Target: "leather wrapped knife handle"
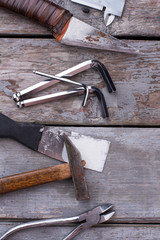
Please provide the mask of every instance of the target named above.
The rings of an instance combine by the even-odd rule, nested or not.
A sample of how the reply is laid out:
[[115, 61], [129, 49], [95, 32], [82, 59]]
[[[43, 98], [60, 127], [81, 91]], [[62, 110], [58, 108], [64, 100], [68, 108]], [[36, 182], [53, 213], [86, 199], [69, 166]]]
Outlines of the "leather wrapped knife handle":
[[57, 165], [50, 167], [36, 170], [13, 175], [6, 177], [0, 178], [0, 194], [22, 189], [27, 188], [38, 185], [55, 181], [60, 180], [67, 179], [71, 178], [71, 174], [70, 167], [68, 163], [63, 164]]
[[67, 28], [69, 21], [72, 16], [72, 14], [67, 10], [59, 6], [48, 0], [0, 0], [0, 6], [4, 7], [8, 9], [26, 16], [29, 18], [35, 19], [42, 23], [43, 24], [47, 25], [52, 31], [53, 32], [53, 36], [59, 41], [60, 41]]
[[42, 131], [44, 127], [44, 125], [35, 124], [25, 123], [19, 123], [12, 120], [6, 116], [0, 113], [0, 137], [5, 138], [11, 138], [34, 150], [37, 151], [39, 143], [42, 133]]

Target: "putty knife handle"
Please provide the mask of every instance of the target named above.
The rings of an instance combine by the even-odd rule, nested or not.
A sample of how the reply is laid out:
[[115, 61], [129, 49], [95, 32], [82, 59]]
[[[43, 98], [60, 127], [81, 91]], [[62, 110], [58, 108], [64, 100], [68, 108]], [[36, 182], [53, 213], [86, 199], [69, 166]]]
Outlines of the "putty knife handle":
[[12, 120], [6, 116], [1, 113], [0, 114], [0, 137], [5, 138], [10, 138], [14, 139], [19, 142], [36, 151], [37, 151], [39, 142], [42, 134], [41, 130], [43, 130], [44, 125], [25, 123], [19, 123]]
[[49, 167], [32, 171], [22, 173], [6, 177], [0, 178], [0, 194], [1, 194], [18, 190], [27, 188], [38, 185], [55, 181], [60, 180], [67, 179], [71, 178], [71, 174], [70, 167], [68, 163], [64, 163], [66, 164], [62, 164]]

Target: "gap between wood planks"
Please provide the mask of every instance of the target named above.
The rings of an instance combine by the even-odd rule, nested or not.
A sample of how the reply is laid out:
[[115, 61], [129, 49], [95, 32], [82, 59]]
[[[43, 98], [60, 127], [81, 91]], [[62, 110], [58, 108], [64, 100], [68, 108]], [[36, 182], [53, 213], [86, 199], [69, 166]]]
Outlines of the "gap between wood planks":
[[[144, 128], [148, 129], [152, 128], [150, 129], [155, 128], [160, 128], [160, 125], [136, 125], [137, 124], [133, 125], [78, 125], [70, 124], [72, 125], [66, 124], [68, 125], [64, 124], [65, 125], [61, 124], [54, 124], [54, 127], [76, 127], [91, 128]], [[45, 124], [45, 126], [51, 126], [51, 124]]]
[[[108, 222], [100, 224], [95, 225], [94, 227], [101, 228], [106, 227], [124, 227], [125, 224], [125, 227], [147, 227], [160, 226], [160, 222], [151, 222], [145, 223], [138, 221], [140, 222], [133, 223], [135, 222], [131, 223], [125, 222], [117, 223], [117, 221], [113, 222], [113, 220], [108, 220], [110, 221], [108, 224]], [[42, 219], [11, 219], [7, 218], [9, 219], [0, 219], [0, 225], [4, 225], [12, 224], [16, 223], [17, 225], [20, 224], [32, 221], [40, 220]], [[63, 225], [63, 227], [67, 227], [71, 226], [75, 227], [80, 224], [78, 223], [70, 223]], [[54, 225], [51, 227], [62, 226], [62, 225]]]
[[[33, 34], [17, 34], [9, 33], [11, 34], [7, 33], [7, 34], [0, 33], [0, 38], [31, 38], [36, 39], [40, 38], [45, 39], [54, 39], [53, 35], [51, 34], [35, 34], [37, 35]], [[118, 36], [114, 36], [114, 35], [112, 36], [120, 40], [135, 40], [139, 41], [143, 40], [152, 41], [160, 41], [160, 36], [137, 36], [139, 35], [133, 36], [124, 36], [122, 35]]]

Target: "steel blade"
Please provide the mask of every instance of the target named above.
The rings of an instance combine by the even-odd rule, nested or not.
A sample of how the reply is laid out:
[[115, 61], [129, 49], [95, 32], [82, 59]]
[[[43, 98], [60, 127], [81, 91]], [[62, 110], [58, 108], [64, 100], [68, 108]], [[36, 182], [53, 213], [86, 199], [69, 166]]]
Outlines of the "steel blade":
[[141, 53], [137, 49], [120, 40], [117, 39], [106, 33], [102, 32], [99, 30], [79, 20], [74, 17], [72, 17], [69, 24], [68, 28], [60, 42], [67, 45], [77, 46], [105, 50], [134, 54], [136, 54]]
[[58, 127], [48, 127], [44, 127], [44, 129], [39, 143], [38, 152], [39, 152], [52, 158], [59, 160], [63, 162], [68, 162], [67, 150], [66, 149], [64, 142], [63, 135], [66, 134], [70, 139], [79, 151], [81, 153], [82, 159], [86, 161], [86, 163], [85, 168], [93, 170], [98, 172], [102, 172], [103, 171], [107, 156], [109, 151], [110, 143], [110, 142], [104, 139], [99, 138], [81, 134], [73, 131], [74, 132], [67, 131]]

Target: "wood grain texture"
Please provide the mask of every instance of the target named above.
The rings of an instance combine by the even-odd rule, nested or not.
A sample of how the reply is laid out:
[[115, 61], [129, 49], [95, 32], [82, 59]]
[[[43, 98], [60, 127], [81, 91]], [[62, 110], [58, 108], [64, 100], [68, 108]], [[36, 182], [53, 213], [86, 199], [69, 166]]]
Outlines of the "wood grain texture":
[[21, 173], [14, 175], [8, 176], [1, 178], [0, 179], [0, 194], [2, 194], [18, 190], [23, 189], [30, 187], [36, 186], [42, 184], [57, 181], [67, 179], [72, 177], [69, 164], [68, 163], [66, 164], [61, 164], [54, 166], [53, 166], [46, 168], [39, 169], [32, 171]]
[[[52, 33], [46, 28], [33, 21], [0, 7], [0, 36], [8, 36], [13, 37], [16, 33], [19, 38], [1, 38], [0, 51], [0, 111], [16, 121], [44, 123], [68, 126], [62, 129], [71, 130], [109, 140], [111, 145], [103, 173], [94, 172], [90, 170], [85, 170], [90, 199], [89, 201], [80, 202], [76, 201], [73, 184], [71, 179], [59, 182], [49, 183], [31, 188], [0, 195], [0, 235], [20, 221], [24, 222], [28, 219], [54, 218], [74, 216], [103, 203], [112, 203], [116, 212], [115, 216], [111, 219], [109, 225], [89, 229], [74, 239], [103, 240], [109, 239], [114, 240], [120, 239], [139, 240], [158, 240], [160, 233], [160, 149], [159, 145], [160, 139], [160, 88], [160, 46], [159, 41], [126, 41], [143, 52], [142, 56], [133, 56], [122, 54], [64, 46], [51, 39], [37, 38], [41, 37], [51, 37]], [[84, 111], [80, 112], [82, 97], [67, 99], [22, 109], [17, 109], [12, 99], [12, 94], [42, 80], [42, 78], [32, 74], [32, 69], [54, 74], [58, 73], [88, 59], [96, 59], [102, 61], [107, 68], [117, 88], [117, 94], [109, 94], [99, 74], [93, 70], [89, 70], [73, 78], [74, 80], [99, 87], [104, 93], [110, 115], [109, 121], [102, 119], [98, 101], [94, 96], [90, 96]], [[124, 36], [131, 39], [133, 37], [160, 38], [160, 0], [141, 0], [137, 1], [127, 0], [122, 18], [116, 18], [113, 24], [106, 28], [103, 21], [103, 13], [93, 9], [87, 14], [83, 13], [82, 6], [73, 3], [69, 0], [55, 0], [54, 2], [74, 13], [74, 16], [97, 28], [118, 37]], [[52, 166], [60, 162], [35, 152], [12, 140], [6, 139], [0, 139], [0, 177]], [[77, 225], [60, 227], [37, 228], [20, 232], [10, 237], [9, 239], [34, 239], [61, 239]], [[68, 89], [67, 85], [60, 84], [39, 94], [36, 96]], [[130, 128], [106, 127], [111, 125], [130, 125]], [[139, 125], [148, 125], [152, 128], [142, 128], [132, 127]], [[80, 125], [84, 127], [68, 127], [70, 125]], [[23, 39], [24, 34], [31, 38]]]
[[[84, 212], [91, 208], [104, 203], [112, 203], [116, 212], [115, 216], [113, 217], [112, 222], [121, 223], [160, 223], [160, 177], [159, 173], [160, 165], [160, 150], [159, 146], [160, 138], [160, 129], [144, 128], [111, 128], [73, 127], [67, 128], [63, 129], [103, 138], [111, 141], [111, 145], [103, 173], [99, 173], [91, 170], [85, 170], [86, 178], [90, 197], [89, 201], [80, 202], [76, 201], [72, 180], [67, 180], [59, 182], [49, 183], [31, 188], [1, 195], [0, 200], [1, 205], [0, 214], [0, 219], [29, 219], [57, 217], [62, 217], [67, 216], [72, 213], [74, 215]], [[12, 140], [4, 139], [0, 139], [0, 169], [1, 177], [26, 171], [34, 170], [39, 168], [48, 167], [59, 163], [59, 161], [54, 160], [37, 153]]]
[[[1, 39], [0, 52], [1, 53], [0, 68], [1, 77], [0, 82], [0, 111], [14, 120], [21, 121], [38, 122], [51, 124], [88, 125], [160, 125], [160, 59], [159, 57], [160, 50], [158, 41], [128, 41], [135, 47], [141, 50], [143, 55], [137, 56], [115, 53], [93, 50], [63, 46], [51, 39]], [[78, 75], [72, 79], [89, 85], [93, 85], [101, 89], [104, 94], [108, 107], [110, 119], [103, 119], [98, 101], [94, 95], [90, 96], [84, 111], [80, 111], [83, 98], [82, 96], [73, 97], [63, 100], [56, 101], [21, 109], [17, 108], [12, 98], [12, 94], [43, 80], [44, 78], [33, 74], [31, 70], [38, 70], [47, 73], [56, 74], [70, 67], [89, 59], [98, 59], [106, 66], [117, 88], [117, 93], [109, 94], [102, 79], [96, 70], [88, 70], [83, 73]], [[59, 84], [33, 96], [42, 96], [48, 93], [58, 92], [67, 89], [71, 89], [75, 86]]]
[[[145, 236], [145, 240], [159, 240], [160, 229], [158, 225], [113, 225], [109, 224], [105, 227], [93, 227], [85, 231], [76, 237], [75, 240], [79, 240], [83, 239], [88, 240], [100, 240], [98, 239], [104, 240], [108, 239], [111, 240], [115, 240], [119, 239], [122, 240], [126, 239], [133, 240], [137, 240], [144, 239], [144, 235]], [[8, 238], [8, 239], [15, 240], [25, 240], [30, 239], [35, 240], [39, 239], [40, 240], [46, 240], [55, 239], [60, 240], [64, 237], [71, 231], [72, 231], [75, 226], [74, 225], [70, 227], [67, 226], [45, 227], [30, 229], [18, 232]], [[19, 223], [1, 223], [0, 228], [0, 234], [2, 234], [10, 228], [14, 226]]]
[[[160, 36], [160, 11], [159, 13], [160, 6], [160, 2], [157, 0], [143, 0], [137, 1], [127, 0], [124, 10], [122, 19], [117, 17], [113, 24], [106, 28], [104, 24], [103, 17], [103, 13], [99, 11], [92, 9], [89, 14], [85, 14], [82, 10], [84, 8], [80, 5], [72, 3], [68, 0], [63, 1], [55, 0], [54, 2], [67, 9], [74, 13], [74, 16], [82, 20], [91, 25], [116, 36], [145, 36], [156, 37]], [[43, 27], [37, 24], [32, 21], [20, 16], [16, 14], [0, 8], [0, 33], [3, 34], [3, 33], [10, 34], [14, 33], [19, 34], [43, 34], [41, 35], [49, 34], [51, 35], [50, 31]]]

